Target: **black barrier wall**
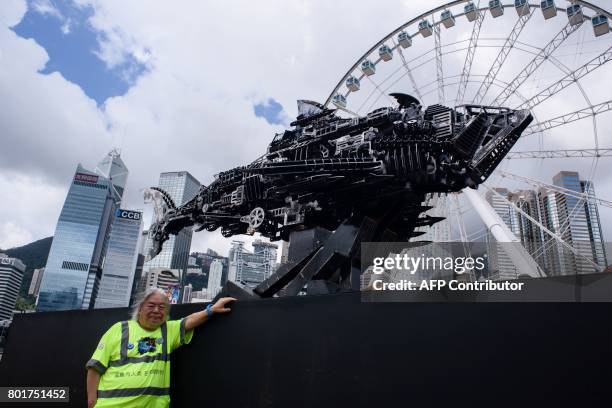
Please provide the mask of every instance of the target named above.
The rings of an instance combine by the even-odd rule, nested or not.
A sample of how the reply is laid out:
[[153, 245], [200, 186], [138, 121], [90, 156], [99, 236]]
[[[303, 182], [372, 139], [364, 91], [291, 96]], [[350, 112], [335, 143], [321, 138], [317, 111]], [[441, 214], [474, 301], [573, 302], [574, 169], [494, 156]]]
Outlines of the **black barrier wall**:
[[[335, 295], [283, 298], [237, 302], [230, 315], [217, 316], [196, 331], [192, 343], [173, 353], [172, 397], [173, 407], [316, 407], [455, 406], [459, 402], [522, 406], [529, 402], [544, 406], [561, 405], [591, 406], [596, 399], [607, 398], [612, 360], [609, 329], [612, 313], [611, 303], [362, 303], [358, 293]], [[0, 386], [70, 386], [70, 403], [56, 406], [85, 407], [86, 401], [84, 366], [102, 334], [113, 322], [127, 318], [127, 309], [44, 313], [15, 316], [4, 355], [0, 363]], [[172, 318], [178, 318], [203, 308], [201, 303], [172, 307]], [[42, 405], [20, 403], [18, 407]]]

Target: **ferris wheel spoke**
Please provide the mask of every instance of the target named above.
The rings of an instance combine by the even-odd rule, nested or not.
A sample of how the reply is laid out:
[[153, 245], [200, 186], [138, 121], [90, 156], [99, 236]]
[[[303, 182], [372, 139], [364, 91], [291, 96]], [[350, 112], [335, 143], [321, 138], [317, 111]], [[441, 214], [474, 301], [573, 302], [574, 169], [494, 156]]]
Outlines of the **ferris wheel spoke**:
[[379, 95], [370, 103], [370, 109], [379, 101], [381, 97], [387, 98], [391, 103], [391, 104], [395, 103], [389, 96], [386, 92], [393, 85], [404, 76], [400, 74], [400, 78], [392, 83], [384, 89], [381, 88], [382, 85], [386, 83], [396, 74], [402, 69], [400, 67], [388, 75], [379, 83], [374, 82], [369, 76], [363, 75], [359, 79], [367, 78], [369, 82], [373, 85], [373, 88], [366, 98], [362, 102], [356, 111], [361, 112], [366, 105], [375, 95]]
[[545, 131], [571, 123], [585, 118], [592, 117], [604, 112], [612, 110], [612, 100], [608, 100], [608, 101], [562, 115], [540, 122], [530, 126], [523, 132], [522, 137]]
[[612, 157], [612, 148], [597, 148], [595, 149], [586, 149], [564, 150], [549, 150], [523, 151], [509, 152], [505, 157], [506, 160], [515, 159], [533, 159], [576, 158]]
[[518, 108], [521, 109], [528, 109], [533, 110], [534, 107], [558, 93], [564, 89], [603, 65], [612, 59], [612, 46], [603, 53], [571, 72], [536, 95], [521, 104]]
[[530, 8], [529, 13], [521, 16], [519, 18], [515, 24], [511, 32], [508, 36], [504, 45], [500, 51], [488, 72], [487, 75], [479, 88], [472, 102], [479, 105], [483, 100], [490, 87], [503, 65], [507, 57], [523, 29], [533, 14], [533, 8]]
[[[508, 83], [499, 79], [495, 78], [492, 82], [492, 86], [493, 85], [500, 88], [507, 87]], [[466, 83], [481, 83], [481, 81], [474, 78], [480, 78], [484, 75], [472, 75], [470, 76], [475, 79], [470, 79], [466, 80]], [[526, 102], [527, 98], [516, 90], [515, 94], [521, 101]], [[424, 97], [436, 91], [436, 88], [433, 88], [422, 93]], [[453, 86], [459, 84], [459, 82], [453, 82], [449, 83], [445, 83], [447, 87]], [[455, 78], [459, 75], [454, 75], [456, 76], [451, 76], [445, 77], [445, 81], [452, 78]], [[426, 85], [432, 85], [437, 81], [432, 81]], [[460, 101], [453, 101], [457, 103], [455, 104], [460, 104]], [[425, 88], [425, 86], [420, 89]]]
[[373, 80], [368, 76], [367, 77], [368, 79], [372, 84], [375, 88], [379, 92], [381, 96], [386, 98], [391, 104], [395, 104], [395, 101], [385, 93], [385, 91], [381, 89], [381, 87]]
[[444, 83], [444, 78], [442, 60], [441, 44], [440, 31], [440, 25], [439, 23], [434, 26], [434, 38], [436, 62], [437, 81], [438, 91], [438, 99], [440, 104], [443, 104], [445, 100]]
[[475, 52], [480, 34], [481, 27], [486, 14], [485, 12], [478, 12], [478, 16], [475, 21], [474, 24], [463, 67], [459, 84], [456, 100], [458, 104], [462, 103], [465, 93], [468, 79], [470, 75]]
[[414, 91], [418, 99], [422, 101], [422, 96], [414, 78], [412, 71], [409, 67], [402, 50], [400, 45], [399, 47], [395, 42], [395, 40], [393, 40], [393, 44], [394, 44], [396, 50], [397, 50], [401, 60], [402, 60], [402, 64], [405, 69], [408, 76], [411, 82]]
[[547, 44], [540, 51], [519, 73], [513, 80], [509, 81], [509, 85], [499, 93], [491, 104], [494, 105], [503, 105], [510, 96], [538, 69], [567, 38], [581, 27], [583, 23], [573, 25], [568, 22], [564, 28]]

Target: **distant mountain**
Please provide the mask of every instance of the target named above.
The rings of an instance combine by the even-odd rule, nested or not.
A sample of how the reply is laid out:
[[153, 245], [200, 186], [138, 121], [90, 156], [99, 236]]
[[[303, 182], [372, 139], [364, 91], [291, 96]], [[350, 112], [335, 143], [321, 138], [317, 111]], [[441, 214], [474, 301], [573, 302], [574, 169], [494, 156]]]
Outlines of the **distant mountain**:
[[0, 249], [0, 253], [4, 253], [11, 257], [20, 259], [26, 266], [26, 271], [23, 277], [22, 284], [20, 290], [20, 295], [26, 297], [32, 278], [33, 270], [44, 267], [46, 264], [53, 237], [47, 237], [23, 246], [4, 250]]

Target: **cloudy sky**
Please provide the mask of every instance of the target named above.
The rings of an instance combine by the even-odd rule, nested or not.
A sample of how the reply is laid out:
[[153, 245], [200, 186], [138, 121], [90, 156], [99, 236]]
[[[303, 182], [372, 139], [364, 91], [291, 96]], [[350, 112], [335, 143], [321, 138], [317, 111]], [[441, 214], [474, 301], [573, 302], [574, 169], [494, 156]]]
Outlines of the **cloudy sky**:
[[[0, 5], [0, 183], [0, 249], [19, 245], [52, 235], [75, 167], [79, 162], [91, 169], [112, 148], [117, 147], [130, 171], [123, 207], [145, 210], [148, 221], [151, 209], [143, 207], [142, 189], [156, 184], [161, 171], [187, 170], [206, 185], [217, 172], [248, 163], [263, 153], [275, 132], [281, 131], [296, 114], [296, 98], [324, 101], [350, 67], [374, 44], [405, 22], [442, 3], [438, 0], [365, 2], [343, 1], [191, 1], [1, 0]], [[545, 23], [538, 9], [519, 38], [521, 43], [511, 52], [487, 98], [492, 99], [533, 57], [568, 21], [564, 14]], [[611, 71], [607, 64], [582, 81], [583, 91], [570, 89], [534, 109], [539, 121], [611, 99]], [[484, 18], [482, 47], [477, 52], [473, 68], [474, 82], [468, 84], [466, 94], [475, 93], [517, 19], [515, 10], [508, 8], [500, 19]], [[351, 98], [349, 107], [360, 113], [389, 102], [378, 90], [413, 93], [397, 54], [391, 64], [379, 67], [377, 87], [365, 80], [359, 97]], [[471, 28], [463, 16], [452, 30], [442, 29], [446, 102], [453, 102]], [[518, 150], [594, 148], [595, 142], [593, 120], [587, 119], [558, 131], [527, 139]], [[580, 28], [556, 53], [560, 64], [573, 70], [612, 45], [612, 34], [595, 40], [590, 23]], [[437, 103], [433, 38], [418, 37], [406, 57], [427, 104]], [[553, 174], [564, 168], [591, 175], [592, 159], [507, 162], [503, 166], [514, 173], [533, 176], [550, 183]], [[564, 76], [563, 69], [547, 63], [521, 89], [528, 99]], [[601, 158], [592, 174], [600, 197], [612, 199], [609, 159]], [[230, 243], [217, 233], [196, 233], [192, 249], [201, 250], [210, 247], [225, 253]], [[596, 123], [599, 147], [612, 147], [607, 113], [601, 114]], [[603, 225], [610, 225], [610, 211], [602, 209]], [[501, 186], [505, 181], [495, 177], [490, 183]], [[612, 229], [606, 226], [605, 234], [612, 237]], [[519, 99], [508, 101], [518, 106]]]

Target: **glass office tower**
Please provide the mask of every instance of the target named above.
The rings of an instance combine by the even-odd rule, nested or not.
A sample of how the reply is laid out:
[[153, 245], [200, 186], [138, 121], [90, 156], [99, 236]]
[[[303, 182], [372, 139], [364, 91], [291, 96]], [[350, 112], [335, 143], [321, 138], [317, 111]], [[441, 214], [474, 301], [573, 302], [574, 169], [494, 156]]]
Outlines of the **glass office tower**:
[[[187, 268], [192, 236], [192, 230], [189, 228], [185, 228], [177, 235], [170, 235], [170, 238], [163, 244], [162, 251], [153, 259], [145, 263], [143, 269], [143, 274], [149, 271], [153, 268], [160, 268], [175, 269], [180, 271], [184, 274]], [[169, 194], [177, 206], [179, 206], [192, 199], [198, 192], [200, 188], [200, 183], [189, 173], [185, 171], [171, 172], [161, 173], [158, 186]], [[146, 252], [150, 247], [150, 242], [148, 242]]]
[[102, 275], [97, 296], [95, 300], [95, 308], [129, 307], [138, 257], [139, 241], [141, 237], [143, 225], [141, 212], [122, 209], [117, 209], [113, 218], [109, 240], [102, 268]]
[[575, 274], [591, 273], [597, 271], [592, 262], [604, 268], [607, 264], [607, 258], [605, 253], [603, 237], [598, 210], [595, 201], [595, 193], [593, 183], [585, 180], [580, 180], [578, 172], [568, 171], [562, 171], [553, 177], [553, 184], [580, 193], [586, 194], [590, 200], [580, 200], [574, 197], [557, 193], [556, 195], [558, 216], [561, 222], [560, 234], [562, 239], [576, 249], [581, 256], [576, 256], [565, 248], [561, 253], [562, 262], [569, 267], [568, 273]]
[[37, 310], [44, 311], [75, 309], [86, 309], [91, 308], [97, 292], [101, 271], [101, 262], [106, 249], [113, 214], [118, 207], [128, 173], [127, 169], [116, 151], [112, 151], [103, 159], [94, 172], [88, 170], [79, 164], [76, 170], [57, 224], [45, 271], [41, 285]]
[[[497, 280], [516, 279], [519, 274], [511, 259], [504, 249], [502, 244], [498, 243], [489, 231], [486, 236], [489, 260], [489, 279]], [[490, 191], [486, 193], [486, 199], [492, 207], [513, 233], [518, 235], [518, 224], [515, 211], [505, 199]], [[508, 190], [504, 188], [495, 188], [494, 190], [499, 194], [508, 199], [510, 194]]]
[[241, 283], [254, 288], [270, 276], [276, 270], [277, 245], [259, 240], [255, 240], [252, 245], [255, 251], [250, 252], [245, 249], [243, 241], [233, 241], [229, 254], [229, 273], [228, 280]]

